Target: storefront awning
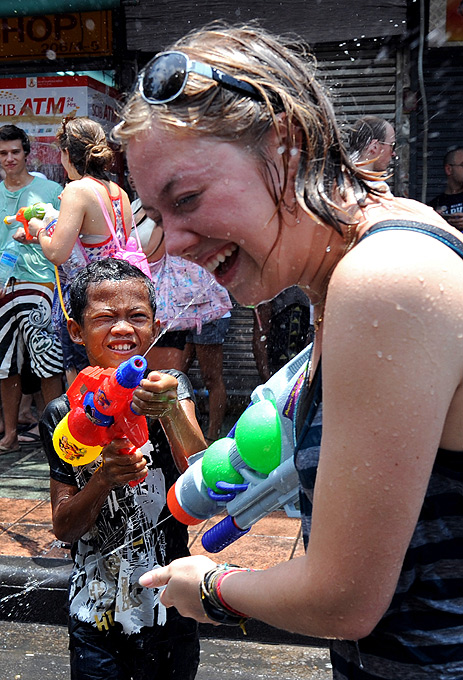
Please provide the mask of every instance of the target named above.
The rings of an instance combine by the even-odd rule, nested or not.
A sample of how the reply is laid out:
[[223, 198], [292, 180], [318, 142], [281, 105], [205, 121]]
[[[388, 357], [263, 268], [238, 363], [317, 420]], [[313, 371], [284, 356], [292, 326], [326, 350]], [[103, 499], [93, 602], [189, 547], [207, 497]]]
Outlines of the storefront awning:
[[5, 18], [17, 16], [28, 16], [91, 11], [113, 9], [120, 6], [120, 0], [1, 0], [0, 17]]

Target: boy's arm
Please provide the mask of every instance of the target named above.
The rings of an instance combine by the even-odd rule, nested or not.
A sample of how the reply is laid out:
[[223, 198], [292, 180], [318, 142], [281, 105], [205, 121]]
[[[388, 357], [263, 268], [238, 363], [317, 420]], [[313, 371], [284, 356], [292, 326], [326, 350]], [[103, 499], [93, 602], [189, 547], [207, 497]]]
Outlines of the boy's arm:
[[[152, 371], [141, 383], [139, 388], [134, 392], [132, 404], [136, 412], [152, 418], [158, 418], [168, 439], [177, 468], [182, 472], [188, 467], [187, 458], [191, 455], [208, 447], [196, 418], [194, 401], [190, 398], [190, 392], [184, 390], [180, 396], [177, 391], [180, 383], [175, 376], [169, 373]], [[185, 382], [187, 378], [178, 372], [179, 377]]]
[[64, 395], [49, 403], [45, 409], [40, 422], [40, 433], [44, 450], [47, 456], [50, 468], [50, 483], [53, 523], [54, 532], [58, 539], [72, 543], [85, 534], [94, 524], [104, 502], [113, 488], [141, 478], [146, 471], [145, 460], [140, 451], [130, 455], [120, 454], [119, 449], [128, 446], [125, 440], [114, 441], [102, 450], [102, 463], [82, 489], [78, 488], [74, 468], [58, 456], [53, 446], [53, 436], [56, 426], [69, 411], [68, 398]]
[[144, 476], [147, 472], [143, 455], [138, 451], [130, 455], [121, 454], [120, 449], [127, 447], [127, 440], [115, 440], [102, 450], [103, 462], [94, 473], [86, 485], [80, 490], [76, 487], [58, 481], [52, 478], [50, 485], [54, 533], [59, 540], [73, 543], [90, 530], [95, 523], [105, 501], [112, 489], [137, 480]]
[[194, 402], [190, 399], [184, 399], [180, 401], [178, 399], [167, 414], [159, 419], [169, 441], [174, 461], [180, 472], [184, 472], [188, 466], [187, 458], [191, 455], [208, 448], [196, 417]]

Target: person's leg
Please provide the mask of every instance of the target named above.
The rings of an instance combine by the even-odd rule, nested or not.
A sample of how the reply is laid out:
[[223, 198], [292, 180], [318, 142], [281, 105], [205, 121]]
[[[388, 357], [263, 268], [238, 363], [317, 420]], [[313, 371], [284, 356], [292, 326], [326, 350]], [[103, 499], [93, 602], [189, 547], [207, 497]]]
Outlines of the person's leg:
[[35, 300], [29, 295], [30, 301], [35, 303], [35, 307], [24, 322], [22, 330], [24, 340], [30, 356], [32, 373], [41, 380], [41, 390], [45, 405], [55, 398], [63, 394], [63, 359], [62, 346], [59, 338], [52, 328], [51, 323], [51, 308], [53, 292], [51, 288], [45, 284], [39, 284], [35, 283], [33, 287], [37, 289]]
[[221, 428], [226, 409], [227, 397], [223, 376], [223, 345], [230, 322], [230, 315], [203, 325], [200, 334], [193, 331], [189, 332], [184, 352], [184, 363], [183, 372], [187, 373], [192, 362], [191, 353], [193, 348], [198, 360], [202, 380], [209, 395], [209, 418], [206, 439], [210, 443], [220, 437]]
[[183, 351], [180, 349], [172, 347], [158, 347], [155, 345], [148, 353], [145, 358], [147, 359], [149, 370], [171, 369], [182, 370], [182, 361]]
[[0, 299], [0, 391], [2, 403], [4, 426], [3, 436], [0, 440], [0, 453], [5, 453], [9, 451], [18, 449], [17, 430], [19, 408], [21, 397], [21, 380], [20, 375], [23, 359], [23, 343], [21, 337], [21, 329], [23, 322], [24, 314], [28, 312], [27, 305], [21, 305], [21, 293], [19, 285], [9, 286], [4, 297]]
[[190, 369], [193, 362], [196, 357], [195, 345], [193, 342], [187, 341], [184, 348], [182, 358], [182, 364], [181, 369], [183, 373], [188, 374], [189, 369]]
[[45, 406], [51, 401], [56, 398], [62, 395], [64, 391], [63, 386], [63, 374], [58, 374], [46, 378], [42, 378], [41, 383], [41, 390]]
[[130, 680], [131, 676], [125, 673], [120, 662], [119, 653], [119, 640], [112, 629], [107, 632], [99, 630], [90, 624], [77, 621], [71, 618], [69, 622], [69, 640], [70, 660], [71, 680]]
[[205, 345], [195, 345], [198, 360], [202, 379], [209, 394], [209, 416], [206, 440], [210, 443], [220, 437], [221, 428], [225, 413], [227, 401], [227, 397], [226, 390], [223, 378], [223, 344], [216, 345], [207, 344]]
[[36, 418], [32, 412], [33, 394], [23, 394], [20, 403], [18, 419], [18, 424], [23, 425], [32, 425], [36, 423]]
[[61, 344], [63, 359], [63, 364], [67, 386], [69, 387], [75, 379], [81, 370], [89, 365], [88, 358], [84, 347], [73, 342], [70, 338], [64, 318], [59, 328], [59, 337]]
[[14, 450], [18, 448], [17, 427], [20, 401], [21, 399], [21, 385], [19, 374], [5, 378], [0, 381], [0, 388], [2, 401], [4, 424], [4, 435], [0, 441], [0, 453], [4, 453], [10, 450]]
[[156, 343], [146, 355], [148, 366], [151, 370], [170, 369], [174, 369], [182, 371], [182, 358], [186, 340], [187, 331], [162, 331], [158, 337]]
[[139, 634], [132, 635], [127, 638], [125, 660], [127, 668], [131, 670], [134, 680], [194, 680], [198, 668], [200, 651], [199, 646], [198, 625], [194, 620], [181, 617], [175, 610], [169, 609], [165, 626], [143, 627]]

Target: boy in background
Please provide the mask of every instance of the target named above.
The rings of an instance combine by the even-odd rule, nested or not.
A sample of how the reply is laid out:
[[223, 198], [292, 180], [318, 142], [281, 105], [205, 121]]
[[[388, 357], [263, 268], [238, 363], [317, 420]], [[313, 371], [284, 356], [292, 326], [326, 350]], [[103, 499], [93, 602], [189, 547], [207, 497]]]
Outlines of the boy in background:
[[[148, 417], [149, 441], [132, 455], [122, 455], [119, 450], [127, 447], [127, 440], [119, 439], [104, 447], [100, 456], [87, 466], [73, 467], [57, 456], [52, 443], [54, 429], [70, 408], [66, 394], [54, 400], [45, 410], [40, 426], [44, 446], [50, 464], [53, 528], [58, 539], [71, 543], [74, 565], [69, 594], [70, 622], [71, 680], [158, 680], [193, 680], [200, 660], [197, 624], [191, 619], [183, 618], [173, 609], [166, 610], [159, 600], [160, 592], [139, 587], [138, 579], [146, 570], [188, 554], [187, 529], [171, 516], [166, 506], [166, 492], [188, 464], [187, 457], [206, 447], [196, 419], [192, 388], [187, 378], [178, 371], [168, 370], [161, 372], [150, 371], [133, 394], [132, 407], [135, 412]], [[115, 367], [135, 355], [143, 355], [156, 337], [159, 325], [155, 318], [154, 285], [140, 270], [121, 260], [108, 259], [94, 262], [81, 271], [73, 282], [70, 293], [72, 317], [68, 323], [71, 340], [85, 346], [90, 364], [104, 368]], [[146, 479], [132, 488], [127, 484], [146, 475]]]

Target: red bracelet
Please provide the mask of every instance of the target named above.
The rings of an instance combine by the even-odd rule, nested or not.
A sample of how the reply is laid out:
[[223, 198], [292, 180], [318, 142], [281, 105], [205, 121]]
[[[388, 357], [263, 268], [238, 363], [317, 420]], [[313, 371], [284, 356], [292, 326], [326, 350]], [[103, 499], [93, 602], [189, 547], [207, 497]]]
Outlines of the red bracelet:
[[233, 608], [228, 604], [224, 600], [221, 590], [221, 585], [226, 576], [227, 576], [234, 572], [251, 571], [255, 570], [244, 568], [231, 568], [219, 576], [215, 584], [216, 595], [222, 606], [227, 610], [239, 616], [246, 617], [246, 615]]
[[45, 227], [41, 227], [37, 232], [36, 236], [37, 240], [39, 239], [39, 235], [44, 231], [46, 231], [46, 228]]

